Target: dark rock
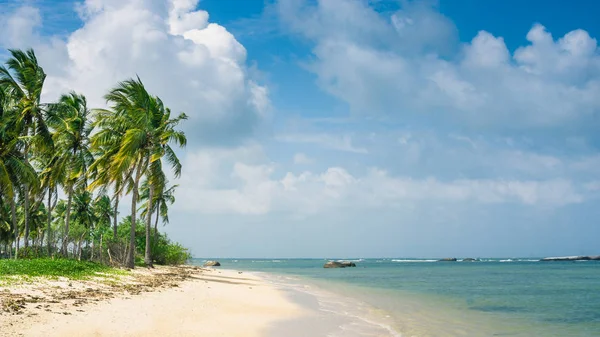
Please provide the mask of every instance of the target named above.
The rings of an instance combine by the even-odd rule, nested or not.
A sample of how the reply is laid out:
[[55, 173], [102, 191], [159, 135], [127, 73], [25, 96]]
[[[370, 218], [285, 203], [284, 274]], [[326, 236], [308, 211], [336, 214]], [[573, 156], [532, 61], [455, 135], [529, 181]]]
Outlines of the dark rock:
[[600, 261], [600, 255], [596, 256], [590, 256], [590, 260]]
[[463, 261], [461, 262], [475, 262], [480, 260], [473, 258], [465, 258], [461, 260]]
[[445, 258], [438, 260], [438, 262], [456, 262], [457, 260], [457, 258]]
[[325, 263], [323, 267], [326, 268], [345, 268], [346, 266], [340, 262], [334, 261], [330, 261], [326, 263]]
[[204, 264], [205, 267], [210, 267], [221, 266], [220, 262], [216, 261], [206, 261]]
[[348, 261], [337, 261], [343, 265], [343, 267], [356, 267], [356, 264], [354, 262]]

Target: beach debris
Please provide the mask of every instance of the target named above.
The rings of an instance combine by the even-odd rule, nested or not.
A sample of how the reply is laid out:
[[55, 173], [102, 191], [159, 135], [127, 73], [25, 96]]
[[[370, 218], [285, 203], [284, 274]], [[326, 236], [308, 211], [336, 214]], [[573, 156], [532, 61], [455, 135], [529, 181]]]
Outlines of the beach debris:
[[22, 313], [22, 312], [25, 307], [25, 302], [26, 302], [24, 298], [15, 296], [12, 296], [2, 300], [1, 305], [2, 310], [5, 312], [14, 314], [18, 314]]
[[212, 267], [221, 266], [220, 262], [216, 261], [208, 260], [210, 261], [206, 261], [203, 266], [208, 267]]

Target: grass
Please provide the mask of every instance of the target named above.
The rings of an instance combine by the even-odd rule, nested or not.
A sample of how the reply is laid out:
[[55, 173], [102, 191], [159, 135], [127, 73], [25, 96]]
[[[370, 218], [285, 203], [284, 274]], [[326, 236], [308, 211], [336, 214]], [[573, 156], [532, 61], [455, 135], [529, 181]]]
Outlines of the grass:
[[32, 277], [65, 277], [71, 279], [85, 279], [99, 274], [97, 273], [123, 274], [123, 271], [100, 264], [86, 261], [80, 261], [69, 259], [58, 259], [43, 258], [39, 259], [21, 259], [17, 260], [9, 259], [0, 259], [0, 280], [4, 277], [23, 277], [27, 278]]

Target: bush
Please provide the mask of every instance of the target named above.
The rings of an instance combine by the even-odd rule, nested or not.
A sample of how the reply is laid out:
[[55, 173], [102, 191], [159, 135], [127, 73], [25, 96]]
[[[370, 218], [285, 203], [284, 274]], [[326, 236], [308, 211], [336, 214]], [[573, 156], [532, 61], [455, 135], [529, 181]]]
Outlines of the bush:
[[45, 257], [47, 256], [47, 249], [44, 248], [46, 247], [37, 247], [30, 246], [26, 247], [20, 247], [18, 253], [18, 257], [21, 259], [35, 259]]
[[168, 265], [178, 265], [186, 263], [191, 257], [189, 250], [178, 243], [173, 243], [168, 240], [166, 244], [159, 245], [154, 249], [153, 253], [153, 257], [157, 264]]

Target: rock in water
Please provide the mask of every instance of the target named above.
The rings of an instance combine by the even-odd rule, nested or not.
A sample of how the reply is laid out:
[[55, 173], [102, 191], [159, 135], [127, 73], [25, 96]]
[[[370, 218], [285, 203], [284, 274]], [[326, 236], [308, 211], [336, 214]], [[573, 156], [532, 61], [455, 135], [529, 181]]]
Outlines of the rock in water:
[[344, 268], [347, 267], [343, 264], [339, 262], [335, 261], [330, 261], [326, 263], [325, 262], [324, 268]]
[[354, 262], [348, 261], [328, 261], [324, 266], [324, 268], [341, 268], [352, 267], [356, 267], [356, 265]]
[[441, 262], [456, 262], [457, 260], [457, 258], [444, 258], [437, 261]]
[[478, 259], [472, 258], [466, 258], [461, 261], [463, 262], [474, 262], [478, 261]]
[[205, 267], [220, 266], [221, 266], [220, 262], [216, 261], [206, 261], [204, 264]]
[[547, 257], [540, 260], [541, 261], [545, 262], [552, 261], [581, 261], [596, 260], [600, 260], [600, 256], [569, 256], [565, 257]]

